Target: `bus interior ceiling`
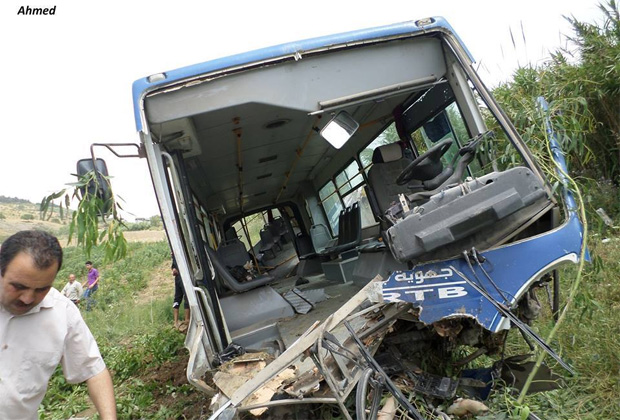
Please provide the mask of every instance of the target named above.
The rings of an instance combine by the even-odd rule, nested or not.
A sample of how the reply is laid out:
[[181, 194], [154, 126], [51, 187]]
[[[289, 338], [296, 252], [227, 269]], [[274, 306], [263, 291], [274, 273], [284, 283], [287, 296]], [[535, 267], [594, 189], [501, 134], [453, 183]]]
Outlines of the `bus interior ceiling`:
[[[299, 200], [304, 182], [311, 182], [316, 190], [355, 155], [359, 149], [376, 137], [393, 119], [394, 109], [419, 95], [441, 79], [446, 72], [440, 42], [431, 38], [414, 42], [397, 42], [390, 48], [354, 48], [340, 54], [337, 63], [330, 59], [330, 54], [314, 54], [274, 66], [264, 65], [238, 74], [216, 75], [203, 82], [146, 98], [145, 107], [153, 136], [169, 151], [182, 150], [192, 190], [205, 209], [224, 211], [227, 217], [243, 214], [281, 202]], [[337, 103], [336, 110], [347, 110], [361, 125], [353, 138], [339, 150], [334, 149], [317, 133], [331, 117], [321, 104]], [[373, 92], [390, 86], [395, 86], [393, 91], [371, 97]], [[412, 62], [408, 67], [403, 57]]]

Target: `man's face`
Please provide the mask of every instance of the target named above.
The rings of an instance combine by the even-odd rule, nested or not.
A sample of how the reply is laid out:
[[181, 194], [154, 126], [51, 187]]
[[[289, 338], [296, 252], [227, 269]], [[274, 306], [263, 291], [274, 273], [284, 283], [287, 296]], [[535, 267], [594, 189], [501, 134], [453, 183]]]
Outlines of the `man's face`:
[[40, 303], [48, 293], [52, 285], [58, 270], [58, 263], [56, 262], [49, 267], [44, 269], [39, 269], [35, 264], [31, 256], [23, 252], [19, 252], [7, 266], [4, 275], [0, 275], [0, 304], [13, 315], [20, 315], [25, 313]]
[[75, 275], [71, 274], [69, 276], [69, 282], [72, 283], [74, 282], [76, 278]]
[[89, 272], [91, 271], [93, 267], [92, 264], [86, 264], [85, 266]]

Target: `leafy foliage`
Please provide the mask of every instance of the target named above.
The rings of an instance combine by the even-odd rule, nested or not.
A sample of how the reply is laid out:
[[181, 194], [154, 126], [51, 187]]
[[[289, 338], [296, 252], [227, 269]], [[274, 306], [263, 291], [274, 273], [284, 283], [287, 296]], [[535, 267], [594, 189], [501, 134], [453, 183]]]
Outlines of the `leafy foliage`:
[[[127, 252], [127, 242], [122, 232], [125, 225], [119, 213], [121, 209], [110, 187], [108, 178], [91, 170], [78, 178], [78, 182], [74, 183], [72, 192], [64, 189], [43, 198], [40, 207], [41, 219], [50, 219], [56, 207], [62, 219], [69, 211], [69, 206], [72, 199], [78, 199], [78, 209], [72, 212], [71, 221], [69, 228], [69, 244], [75, 235], [78, 245], [82, 247], [87, 257], [90, 257], [92, 249], [100, 243], [104, 246], [105, 261], [114, 261], [123, 258]], [[54, 200], [60, 200], [60, 204], [54, 206]], [[101, 193], [109, 190], [109, 195]]]
[[[513, 80], [496, 88], [493, 93], [528, 145], [539, 157], [544, 156], [544, 132], [536, 106], [536, 98], [543, 95], [549, 103], [552, 124], [567, 158], [569, 168], [589, 183], [610, 183], [616, 187], [620, 182], [620, 67], [620, 21], [616, 0], [610, 0], [607, 4], [599, 6], [604, 16], [604, 22], [601, 26], [577, 21], [573, 16], [566, 19], [572, 24], [574, 35], [570, 38], [575, 51], [560, 50], [553, 53], [550, 60], [540, 68], [526, 67], [518, 69], [513, 76]], [[607, 209], [617, 215], [619, 206], [613, 205]], [[617, 187], [611, 201], [618, 202]]]

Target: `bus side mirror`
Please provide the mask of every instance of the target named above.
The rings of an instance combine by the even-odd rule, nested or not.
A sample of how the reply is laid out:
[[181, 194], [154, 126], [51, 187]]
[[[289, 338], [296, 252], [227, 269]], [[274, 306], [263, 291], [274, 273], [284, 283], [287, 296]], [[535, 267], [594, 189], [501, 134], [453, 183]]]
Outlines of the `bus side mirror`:
[[101, 213], [105, 215], [110, 212], [112, 205], [112, 195], [108, 179], [108, 173], [106, 164], [104, 160], [99, 158], [96, 159], [93, 165], [93, 159], [89, 158], [82, 159], [77, 162], [77, 175], [80, 177], [86, 176], [89, 172], [94, 172], [94, 177], [90, 179], [87, 185], [80, 187], [80, 190], [83, 198], [87, 193], [90, 195], [96, 197], [102, 201]]

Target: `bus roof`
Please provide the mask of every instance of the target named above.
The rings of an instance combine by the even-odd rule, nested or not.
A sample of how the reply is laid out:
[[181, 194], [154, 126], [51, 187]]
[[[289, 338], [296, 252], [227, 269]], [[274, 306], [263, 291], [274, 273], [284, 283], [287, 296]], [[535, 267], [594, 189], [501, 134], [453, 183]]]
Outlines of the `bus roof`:
[[449, 33], [456, 37], [473, 61], [471, 56], [450, 25], [443, 17], [433, 17], [420, 20], [411, 21], [335, 34], [277, 45], [196, 64], [142, 78], [135, 81], [132, 87], [135, 119], [137, 131], [143, 131], [143, 126], [141, 117], [142, 101], [146, 94], [161, 87], [188, 80], [208, 73], [258, 62], [268, 61], [280, 57], [294, 55], [304, 51], [326, 48], [332, 45], [351, 43], [358, 43], [367, 40], [419, 34], [433, 31]]

